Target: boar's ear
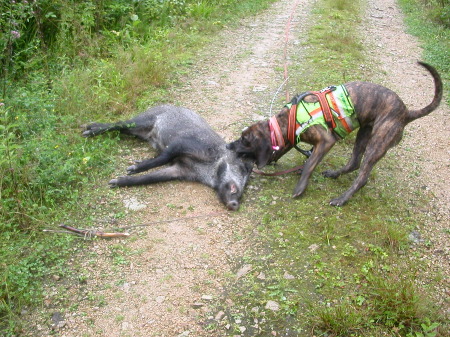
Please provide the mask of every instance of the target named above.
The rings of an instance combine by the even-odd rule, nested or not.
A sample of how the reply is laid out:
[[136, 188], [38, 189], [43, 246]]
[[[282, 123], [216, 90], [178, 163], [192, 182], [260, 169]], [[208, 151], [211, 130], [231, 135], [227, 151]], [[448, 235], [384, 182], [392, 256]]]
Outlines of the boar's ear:
[[265, 139], [261, 141], [260, 146], [258, 146], [256, 160], [256, 164], [259, 169], [265, 166], [269, 163], [270, 160], [272, 155], [272, 151], [270, 142]]

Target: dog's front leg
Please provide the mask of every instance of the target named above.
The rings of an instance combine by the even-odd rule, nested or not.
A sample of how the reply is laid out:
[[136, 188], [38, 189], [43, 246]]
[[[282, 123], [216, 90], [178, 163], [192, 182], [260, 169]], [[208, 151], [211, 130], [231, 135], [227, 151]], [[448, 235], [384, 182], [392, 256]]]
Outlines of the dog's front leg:
[[311, 135], [308, 129], [306, 136], [302, 137], [302, 141], [304, 141], [314, 146], [313, 152], [304, 165], [300, 179], [296, 186], [294, 190], [293, 196], [294, 198], [300, 196], [305, 191], [310, 177], [315, 168], [321, 161], [324, 157], [337, 141], [336, 137], [331, 133], [319, 126], [319, 128], [316, 128]]

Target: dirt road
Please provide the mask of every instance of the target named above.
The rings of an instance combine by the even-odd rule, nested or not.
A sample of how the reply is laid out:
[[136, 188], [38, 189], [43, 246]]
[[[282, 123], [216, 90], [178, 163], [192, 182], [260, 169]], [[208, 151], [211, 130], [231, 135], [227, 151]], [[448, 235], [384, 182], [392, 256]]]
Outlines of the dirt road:
[[[114, 197], [126, 203], [131, 201], [138, 210], [127, 209], [126, 220], [127, 224], [150, 224], [132, 231], [134, 239], [126, 241], [126, 251], [120, 250], [110, 242], [96, 241], [83, 264], [83, 280], [70, 291], [69, 298], [73, 298], [73, 306], [62, 318], [55, 313], [53, 319], [58, 335], [66, 336], [213, 336], [200, 324], [202, 315], [209, 310], [208, 303], [222, 292], [223, 280], [226, 275], [236, 273], [235, 258], [242, 255], [246, 248], [246, 239], [252, 234], [247, 231], [249, 221], [244, 214], [226, 212], [210, 189], [197, 184], [183, 183], [166, 183], [155, 186], [114, 191]], [[237, 136], [241, 127], [260, 118], [256, 111], [268, 111], [273, 94], [283, 80], [283, 49], [285, 41], [285, 26], [290, 14], [293, 2], [288, 0], [280, 0], [268, 10], [255, 18], [248, 18], [236, 29], [226, 30], [201, 54], [191, 73], [185, 76], [184, 84], [173, 90], [173, 102], [193, 109], [202, 114], [215, 129], [229, 141]], [[379, 82], [390, 86], [410, 105], [422, 108], [429, 100], [432, 81], [414, 63], [422, 54], [415, 39], [406, 34], [394, 0], [373, 0], [366, 14], [367, 47], [373, 51], [373, 58], [387, 74], [380, 74]], [[450, 136], [449, 124], [438, 122], [443, 118], [448, 118], [448, 108], [442, 107], [438, 111], [409, 127], [404, 141], [394, 152], [406, 162], [412, 159], [421, 177], [421, 186], [434, 194], [435, 212], [429, 215], [429, 231], [426, 235], [440, 245], [440, 249], [426, 257], [431, 263], [445, 268], [445, 258], [449, 256], [448, 235], [442, 230], [448, 225], [450, 204], [448, 176], [449, 160], [448, 148]], [[293, 18], [290, 30], [288, 54], [299, 47], [300, 38], [306, 30], [311, 1], [301, 0]], [[47, 324], [37, 322], [34, 335], [46, 335], [50, 333]], [[59, 290], [49, 288], [48, 303]], [[404, 168], [405, 183], [412, 183], [407, 178], [411, 168]], [[170, 222], [157, 221], [185, 217], [191, 218]], [[147, 149], [143, 148], [141, 156], [148, 156]]]

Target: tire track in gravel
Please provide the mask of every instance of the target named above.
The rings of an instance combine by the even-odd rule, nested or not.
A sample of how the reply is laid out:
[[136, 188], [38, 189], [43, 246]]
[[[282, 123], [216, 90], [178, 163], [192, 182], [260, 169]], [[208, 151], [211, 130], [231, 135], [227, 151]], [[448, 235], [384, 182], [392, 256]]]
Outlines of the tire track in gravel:
[[[268, 13], [242, 22], [238, 30], [224, 32], [207, 52], [208, 63], [199, 62], [193, 71], [196, 75], [189, 74], [190, 84], [177, 89], [174, 94], [182, 104], [194, 108], [205, 117], [212, 126], [216, 130], [228, 140], [236, 138], [237, 134], [236, 124], [245, 125], [249, 122], [266, 118], [254, 113], [261, 110], [268, 117], [270, 102], [279, 85], [283, 82], [283, 73], [278, 69], [283, 67], [285, 62], [283, 54], [285, 45], [286, 33], [286, 25], [292, 13], [293, 15], [289, 32], [287, 49], [289, 54], [299, 42], [297, 38], [306, 29], [307, 15], [312, 2], [305, 0], [299, 1], [296, 10], [292, 11], [294, 2], [285, 0], [277, 2]], [[275, 113], [279, 111], [279, 106], [275, 106]], [[287, 66], [290, 62], [288, 56]]]

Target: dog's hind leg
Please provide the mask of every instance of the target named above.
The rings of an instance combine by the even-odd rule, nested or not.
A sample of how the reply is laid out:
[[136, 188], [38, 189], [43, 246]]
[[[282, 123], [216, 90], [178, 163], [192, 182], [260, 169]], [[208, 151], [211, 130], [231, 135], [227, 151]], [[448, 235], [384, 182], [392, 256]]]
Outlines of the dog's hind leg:
[[379, 126], [372, 134], [367, 145], [366, 149], [359, 173], [352, 185], [348, 190], [339, 197], [331, 200], [329, 205], [338, 206], [343, 206], [352, 196], [356, 192], [366, 184], [369, 176], [374, 166], [386, 153], [389, 149], [397, 144], [401, 140], [403, 129], [392, 127]]
[[328, 170], [323, 172], [323, 176], [331, 178], [338, 178], [340, 175], [352, 172], [358, 169], [360, 165], [362, 158], [366, 150], [366, 147], [370, 138], [372, 131], [372, 127], [365, 127], [359, 129], [357, 135], [353, 149], [352, 155], [348, 162], [345, 166], [338, 170]]

